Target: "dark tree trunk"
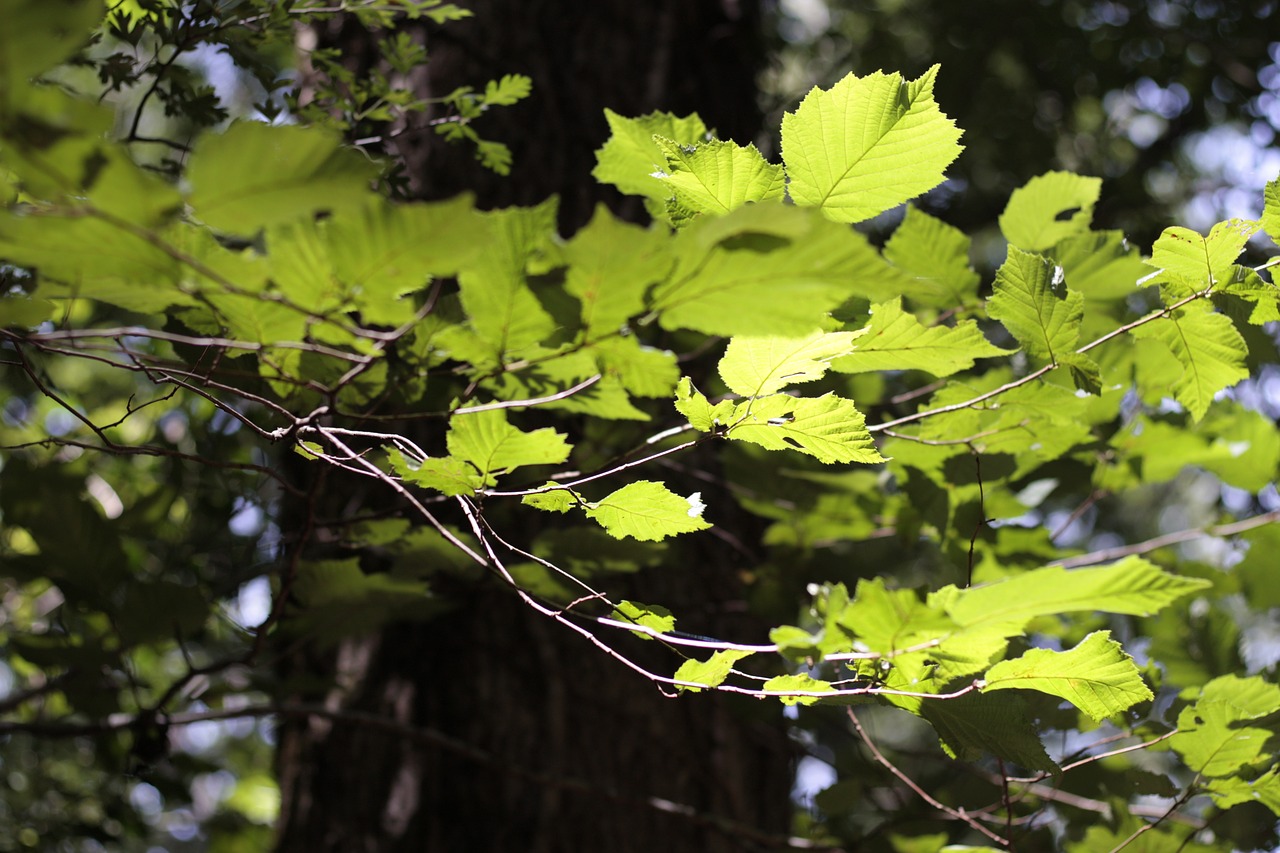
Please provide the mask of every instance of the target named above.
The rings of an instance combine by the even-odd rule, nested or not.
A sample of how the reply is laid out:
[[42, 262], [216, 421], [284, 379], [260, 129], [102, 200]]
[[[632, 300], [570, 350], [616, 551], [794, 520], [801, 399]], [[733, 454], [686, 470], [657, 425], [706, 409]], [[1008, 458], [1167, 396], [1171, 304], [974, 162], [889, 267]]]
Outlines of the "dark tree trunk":
[[[344, 717], [287, 720], [280, 731], [279, 766], [283, 797], [279, 851], [360, 853], [437, 850], [594, 851], [731, 851], [769, 846], [788, 832], [791, 758], [778, 706], [711, 695], [666, 699], [651, 684], [556, 623], [535, 613], [495, 582], [456, 590], [456, 608], [445, 616], [345, 641], [335, 650], [307, 652], [307, 665], [333, 684], [317, 697]], [[756, 6], [746, 0], [601, 0], [597, 2], [475, 0], [475, 17], [429, 37], [431, 63], [418, 84], [424, 96], [511, 73], [527, 73], [535, 83], [531, 99], [483, 118], [482, 135], [510, 144], [516, 159], [510, 179], [481, 170], [468, 148], [446, 144], [430, 132], [402, 132], [389, 152], [408, 164], [414, 194], [435, 199], [470, 190], [484, 207], [537, 203], [553, 193], [561, 197], [561, 226], [568, 233], [586, 221], [598, 201], [638, 213], [620, 196], [590, 179], [594, 151], [606, 139], [605, 106], [630, 116], [658, 109], [699, 113], [726, 138], [750, 141], [758, 128], [753, 82], [761, 57]], [[746, 621], [735, 559], [704, 534], [697, 554], [642, 574], [632, 581], [645, 599], [698, 615], [690, 629], [732, 638], [760, 637], [763, 627]], [[340, 47], [355, 69], [367, 60], [369, 35], [349, 22], [319, 39]], [[668, 674], [679, 662], [658, 644], [622, 639], [628, 655]]]

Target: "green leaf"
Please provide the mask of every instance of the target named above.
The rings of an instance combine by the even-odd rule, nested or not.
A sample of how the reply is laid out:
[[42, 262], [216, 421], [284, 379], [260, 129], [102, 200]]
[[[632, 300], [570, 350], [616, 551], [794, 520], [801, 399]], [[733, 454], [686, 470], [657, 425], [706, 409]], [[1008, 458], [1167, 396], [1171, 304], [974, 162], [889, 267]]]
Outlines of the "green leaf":
[[564, 288], [581, 302], [582, 323], [588, 339], [615, 332], [643, 310], [645, 291], [664, 277], [671, 267], [667, 236], [656, 230], [647, 230], [618, 219], [601, 204], [587, 225], [576, 233], [564, 248], [564, 257], [569, 265]]
[[876, 253], [861, 236], [810, 211], [771, 202], [742, 207], [722, 218], [700, 218], [676, 235], [677, 265], [667, 280], [654, 287], [651, 307], [659, 313], [659, 323], [668, 330], [689, 329], [715, 335], [804, 335], [819, 327], [826, 314], [850, 297], [850, 281]]
[[1003, 581], [962, 590], [949, 586], [930, 597], [931, 605], [936, 599], [960, 625], [1007, 623], [1022, 626], [1035, 617], [1081, 611], [1097, 611], [1133, 615], [1151, 615], [1183, 596], [1211, 585], [1208, 581], [1168, 574], [1142, 558], [1132, 556], [1102, 567], [1072, 570], [1056, 567], [1036, 569]]
[[749, 442], [771, 450], [797, 450], [812, 456], [827, 464], [854, 462], [872, 464], [884, 461], [865, 425], [865, 417], [850, 400], [827, 394], [817, 398], [798, 398], [785, 395], [775, 395], [738, 403], [729, 417], [730, 426], [726, 434], [731, 439]]
[[0, 7], [3, 25], [0, 29], [0, 124], [9, 129], [16, 94], [27, 86], [30, 79], [54, 67], [88, 42], [94, 29], [102, 20], [105, 9], [101, 0], [6, 0]]
[[643, 541], [657, 541], [677, 534], [707, 529], [712, 526], [701, 517], [705, 506], [696, 492], [686, 498], [672, 492], [661, 482], [641, 480], [622, 487], [600, 501], [587, 504], [586, 513], [616, 538], [630, 537]]
[[883, 257], [914, 280], [903, 293], [918, 304], [944, 309], [976, 303], [980, 277], [970, 266], [970, 239], [958, 229], [912, 206], [908, 206], [904, 219], [884, 246]]
[[1274, 757], [1265, 747], [1273, 735], [1269, 727], [1247, 725], [1250, 721], [1259, 720], [1280, 711], [1280, 687], [1257, 677], [1243, 678], [1233, 674], [1214, 679], [1204, 686], [1198, 699], [1180, 712], [1177, 723], [1178, 731], [1170, 740], [1170, 744], [1192, 770], [1205, 776], [1216, 777], [1230, 776], [1248, 768], [1272, 761]]
[[830, 365], [833, 370], [844, 373], [858, 373], [887, 370], [923, 370], [941, 378], [971, 368], [976, 359], [1010, 355], [1013, 351], [997, 348], [985, 338], [975, 321], [964, 321], [953, 327], [941, 326], [925, 327], [912, 315], [902, 310], [900, 298], [873, 307], [870, 322], [861, 335], [853, 344], [851, 353], [834, 359]]
[[33, 328], [53, 316], [56, 305], [47, 299], [33, 299], [21, 294], [0, 296], [0, 327]]
[[1013, 192], [1005, 209], [999, 219], [1000, 229], [1010, 244], [1026, 251], [1037, 252], [1049, 249], [1062, 240], [1088, 230], [1103, 181], [1099, 178], [1082, 176], [1066, 172], [1050, 172], [1031, 179], [1027, 184]]
[[[804, 673], [776, 676], [766, 681], [760, 688], [764, 691], [778, 692], [783, 691], [792, 691], [808, 693], [815, 692], [834, 692], [835, 688], [828, 682], [815, 679]], [[779, 696], [782, 705], [811, 705], [820, 701], [821, 697], [809, 696], [793, 696]]]
[[250, 236], [266, 225], [310, 216], [318, 212], [360, 206], [372, 196], [371, 187], [379, 168], [358, 151], [343, 146], [337, 134], [318, 127], [276, 126], [242, 120], [231, 125], [224, 133], [208, 133], [197, 142], [185, 174], [192, 190], [189, 200], [195, 217], [216, 230]]
[[419, 461], [407, 459], [400, 450], [393, 448], [387, 452], [392, 469], [401, 476], [404, 481], [419, 486], [439, 491], [447, 496], [470, 495], [485, 485], [484, 480], [469, 463], [454, 457], [434, 457]]
[[770, 337], [761, 338], [741, 336], [732, 339], [719, 363], [719, 373], [729, 390], [743, 396], [762, 396], [776, 393], [788, 385], [821, 379], [833, 359], [849, 352], [859, 332], [827, 332], [815, 331], [806, 336], [794, 338]]
[[1193, 303], [1175, 310], [1136, 329], [1134, 333], [1137, 337], [1158, 340], [1172, 353], [1184, 370], [1172, 386], [1173, 397], [1186, 408], [1197, 422], [1203, 417], [1218, 392], [1248, 377], [1246, 362], [1248, 351], [1245, 342], [1229, 318], [1214, 312], [1206, 304]]
[[1031, 689], [1066, 699], [1096, 721], [1118, 714], [1140, 702], [1152, 699], [1153, 695], [1142, 679], [1136, 666], [1118, 642], [1110, 639], [1110, 631], [1098, 631], [1090, 634], [1074, 648], [1063, 652], [1046, 649], [1032, 649], [1018, 658], [1000, 662], [989, 669], [984, 677], [984, 691], [1008, 689]]
[[451, 456], [472, 464], [486, 486], [494, 485], [497, 477], [518, 467], [543, 464], [558, 464], [567, 460], [571, 447], [565, 442], [565, 436], [551, 428], [538, 429], [531, 432], [522, 432], [508, 423], [504, 410], [493, 409], [479, 412], [452, 415], [446, 441]]
[[664, 203], [672, 196], [671, 188], [652, 174], [666, 168], [666, 157], [654, 136], [666, 138], [683, 145], [697, 144], [710, 138], [709, 131], [697, 115], [677, 117], [670, 113], [658, 112], [635, 118], [626, 118], [606, 108], [605, 115], [611, 134], [603, 147], [596, 152], [597, 164], [592, 174], [600, 182], [614, 185], [625, 194], [644, 196]]
[[1232, 219], [1214, 225], [1207, 238], [1189, 229], [1177, 226], [1166, 228], [1153, 246], [1151, 258], [1146, 262], [1148, 266], [1158, 268], [1153, 280], [1173, 285], [1172, 298], [1179, 298], [1195, 291], [1225, 283], [1232, 278], [1235, 262], [1250, 237], [1259, 230], [1259, 223], [1251, 220]]
[[421, 581], [394, 578], [385, 573], [364, 574], [357, 558], [343, 560], [304, 561], [300, 566], [292, 591], [293, 598], [300, 605], [299, 612], [288, 620], [289, 630], [313, 634], [322, 644], [333, 644], [346, 635], [370, 632], [390, 621], [426, 617], [443, 606], [430, 597], [426, 584]]
[[1264, 189], [1264, 210], [1261, 219], [1261, 225], [1269, 237], [1276, 243], [1280, 245], [1280, 177], [1267, 183]]
[[668, 185], [676, 205], [696, 213], [725, 214], [747, 203], [782, 197], [785, 183], [782, 165], [768, 164], [753, 144], [743, 148], [731, 141], [711, 140], [690, 145], [656, 135], [655, 140], [665, 157], [666, 167], [654, 175]]
[[[661, 633], [666, 633], [674, 629], [676, 621], [675, 617], [665, 608], [626, 600], [622, 600], [611, 614], [611, 618], [618, 621], [628, 622], [655, 630]], [[648, 634], [635, 631], [635, 636], [648, 640], [655, 639]]]
[[921, 715], [933, 725], [946, 752], [959, 760], [976, 762], [986, 754], [993, 754], [1029, 770], [1055, 772], [1059, 767], [1047, 754], [1023, 700], [1015, 695], [994, 696], [980, 693], [970, 693], [954, 699], [927, 701], [921, 707]]
[[1256, 779], [1248, 780], [1234, 776], [1209, 779], [1205, 789], [1213, 798], [1218, 808], [1225, 810], [1237, 805], [1254, 802], [1264, 805], [1280, 817], [1280, 767], [1273, 767]]
[[471, 266], [458, 276], [462, 304], [474, 330], [492, 349], [496, 358], [501, 361], [512, 351], [539, 343], [555, 330], [555, 323], [527, 285], [526, 270], [532, 256], [547, 243], [554, 231], [556, 203], [552, 200], [535, 208], [513, 208], [484, 214], [491, 227], [485, 249]]
[[523, 496], [521, 500], [522, 504], [534, 507], [541, 510], [560, 513], [565, 513], [577, 506], [581, 505], [581, 500], [572, 489], [562, 487], [553, 482], [548, 482], [542, 487], [548, 491], [537, 492]]
[[497, 80], [491, 80], [486, 85], [484, 95], [485, 102], [491, 106], [505, 106], [514, 104], [530, 95], [533, 87], [531, 78], [525, 75], [517, 74], [508, 74]]
[[937, 186], [944, 180], [943, 170], [959, 155], [961, 131], [939, 110], [932, 93], [938, 68], [936, 64], [917, 80], [905, 83], [901, 75], [876, 72], [863, 78], [849, 74], [827, 91], [815, 88], [808, 93], [795, 112], [785, 114], [782, 123], [782, 151], [789, 181], [788, 192], [797, 204], [819, 207], [828, 217], [841, 222], [858, 222], [871, 218]]
[[1077, 344], [1083, 312], [1084, 297], [1066, 287], [1063, 271], [1047, 258], [1009, 246], [1007, 259], [997, 271], [994, 292], [987, 304], [989, 316], [1000, 321], [1031, 354], [1057, 362], [1071, 359]]
[[1148, 271], [1143, 259], [1128, 245], [1121, 231], [1090, 231], [1066, 238], [1053, 247], [1050, 254], [1064, 269], [1072, 290], [1080, 293], [1088, 300], [1103, 299], [1110, 300], [1126, 298], [1137, 290], [1137, 283]]
[[736, 406], [733, 401], [722, 401], [713, 406], [706, 397], [696, 390], [688, 377], [682, 377], [677, 385], [675, 397], [675, 408], [688, 419], [691, 426], [702, 432], [710, 432], [730, 423]]
[[[673, 677], [679, 681], [690, 682], [707, 687], [717, 687], [725, 681], [736, 662], [753, 654], [749, 651], [730, 649], [715, 652], [707, 661], [701, 662], [694, 659], [686, 660], [677, 670]], [[678, 685], [681, 690], [698, 692], [703, 688], [694, 686]]]

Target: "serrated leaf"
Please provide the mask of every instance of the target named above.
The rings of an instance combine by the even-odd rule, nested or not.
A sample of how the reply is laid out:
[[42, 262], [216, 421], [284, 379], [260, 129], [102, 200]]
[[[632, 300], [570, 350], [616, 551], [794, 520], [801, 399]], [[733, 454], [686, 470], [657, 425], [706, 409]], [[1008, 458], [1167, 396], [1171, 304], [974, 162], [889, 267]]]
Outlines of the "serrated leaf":
[[1280, 244], [1280, 177], [1267, 183], [1264, 189], [1264, 210], [1261, 219], [1261, 225], [1273, 242]]
[[719, 363], [719, 373], [729, 390], [743, 396], [763, 396], [773, 394], [789, 385], [817, 380], [823, 376], [834, 358], [848, 353], [860, 332], [827, 332], [815, 331], [807, 336], [794, 338], [738, 336], [732, 339]]
[[1033, 178], [1022, 187], [1013, 192], [999, 220], [1000, 230], [1011, 245], [1030, 252], [1047, 250], [1065, 238], [1087, 231], [1092, 220], [1093, 210], [1101, 191], [1102, 179], [1055, 171]]
[[796, 450], [813, 456], [825, 464], [856, 462], [870, 464], [884, 461], [865, 425], [865, 417], [850, 400], [827, 394], [817, 398], [798, 398], [785, 395], [774, 395], [739, 403], [729, 417], [730, 426], [726, 434], [730, 439], [746, 441], [771, 450]]
[[654, 287], [651, 304], [663, 329], [693, 329], [712, 335], [804, 335], [819, 327], [826, 314], [851, 296], [850, 279], [878, 255], [861, 236], [810, 211], [763, 201], [718, 218], [702, 217], [679, 233], [675, 242], [677, 265], [667, 280]]
[[434, 457], [418, 461], [407, 459], [400, 450], [392, 448], [387, 453], [393, 471], [399, 474], [405, 482], [438, 491], [447, 496], [469, 495], [484, 486], [484, 480], [472, 465], [455, 457]]
[[[804, 673], [776, 676], [768, 680], [761, 686], [762, 690], [771, 692], [792, 691], [808, 693], [815, 692], [834, 692], [835, 688], [829, 682], [818, 680]], [[820, 701], [820, 697], [792, 695], [778, 697], [783, 705], [811, 705]]]
[[675, 353], [644, 345], [634, 336], [612, 337], [601, 341], [592, 348], [601, 373], [607, 378], [615, 378], [628, 393], [640, 397], [666, 397], [672, 393], [680, 377], [680, 369]]
[[555, 323], [527, 285], [526, 269], [532, 255], [547, 243], [555, 230], [555, 204], [552, 200], [535, 208], [514, 208], [483, 214], [491, 226], [485, 250], [458, 278], [462, 305], [476, 334], [490, 346], [498, 360], [504, 359], [509, 352], [539, 343], [555, 329]]
[[[748, 651], [732, 649], [715, 652], [708, 660], [704, 662], [693, 659], [686, 660], [677, 670], [673, 677], [679, 681], [690, 682], [708, 687], [717, 687], [725, 681], [736, 662], [752, 654]], [[678, 684], [679, 689], [691, 692], [698, 692], [703, 688]]]
[[1006, 689], [1029, 689], [1063, 698], [1097, 721], [1120, 713], [1138, 703], [1154, 697], [1143, 681], [1135, 664], [1118, 643], [1110, 638], [1110, 631], [1097, 631], [1090, 634], [1072, 649], [1061, 652], [1048, 649], [1033, 649], [1014, 659], [1000, 662], [989, 669], [983, 679], [985, 692]]
[[672, 264], [666, 235], [654, 230], [647, 230], [618, 219], [601, 204], [587, 225], [576, 233], [564, 248], [564, 256], [568, 266], [564, 288], [580, 301], [583, 326], [588, 339], [616, 331], [644, 309], [645, 290], [665, 276]]
[[586, 514], [598, 522], [615, 538], [631, 537], [643, 541], [657, 541], [674, 535], [708, 529], [712, 526], [701, 516], [704, 506], [695, 494], [686, 498], [672, 492], [661, 482], [641, 480], [626, 485], [601, 500], [587, 505]]
[[1136, 329], [1133, 333], [1139, 338], [1159, 340], [1171, 353], [1184, 370], [1171, 388], [1175, 398], [1198, 421], [1204, 416], [1215, 394], [1249, 376], [1245, 361], [1248, 355], [1247, 345], [1229, 318], [1214, 312], [1206, 306], [1194, 303], [1175, 310]]
[[899, 74], [874, 73], [862, 78], [849, 74], [828, 90], [812, 89], [794, 112], [785, 114], [782, 123], [782, 149], [789, 182], [787, 191], [797, 204], [819, 207], [828, 218], [847, 223], [864, 221], [929, 190], [944, 181], [943, 170], [959, 155], [961, 131], [940, 111], [932, 95], [938, 69], [936, 64], [917, 80], [905, 82]]
[[665, 156], [666, 167], [654, 174], [668, 186], [676, 204], [695, 213], [725, 214], [745, 204], [782, 197], [785, 182], [782, 166], [767, 163], [754, 145], [739, 146], [731, 141], [711, 140], [690, 145], [656, 135], [655, 141]]
[[508, 423], [504, 410], [492, 409], [480, 412], [452, 415], [446, 441], [450, 456], [473, 464], [486, 486], [494, 485], [497, 477], [519, 467], [533, 465], [562, 463], [567, 459], [571, 448], [565, 441], [565, 436], [551, 428], [544, 428], [524, 433]]
[[596, 151], [597, 165], [591, 174], [600, 182], [614, 185], [624, 193], [643, 196], [664, 202], [671, 197], [670, 187], [652, 174], [665, 168], [667, 158], [653, 137], [660, 136], [688, 146], [709, 139], [708, 129], [697, 115], [678, 117], [670, 113], [658, 112], [635, 118], [627, 118], [606, 108], [605, 115], [611, 134], [604, 146]]
[[1233, 806], [1253, 802], [1264, 805], [1280, 817], [1280, 767], [1274, 767], [1254, 780], [1247, 780], [1239, 777], [1215, 778], [1209, 780], [1204, 789], [1212, 796], [1217, 807], [1225, 811]]
[[713, 406], [704, 395], [697, 391], [688, 377], [684, 377], [678, 382], [675, 395], [675, 408], [688, 419], [691, 426], [702, 432], [710, 432], [729, 423], [736, 405], [731, 401], [722, 401]]
[[31, 78], [54, 67], [89, 41], [94, 29], [102, 20], [104, 9], [102, 0], [10, 0], [2, 6], [4, 26], [0, 30], [0, 123], [8, 124], [16, 92], [25, 87]]
[[196, 217], [210, 227], [228, 233], [251, 235], [266, 225], [307, 217], [321, 211], [358, 207], [372, 197], [371, 187], [379, 168], [358, 151], [343, 146], [338, 135], [318, 127], [276, 126], [242, 120], [231, 125], [225, 132], [205, 134], [195, 145], [185, 174], [191, 187], [189, 202]]
[[1148, 270], [1141, 256], [1128, 245], [1121, 231], [1090, 231], [1066, 238], [1054, 246], [1051, 251], [1052, 258], [1063, 267], [1072, 290], [1080, 293], [1087, 299], [1123, 299], [1137, 290], [1137, 282], [1147, 274]]
[[1250, 237], [1259, 230], [1259, 223], [1251, 220], [1232, 219], [1215, 224], [1207, 238], [1187, 228], [1176, 226], [1166, 228], [1153, 245], [1152, 255], [1146, 264], [1157, 269], [1155, 280], [1175, 285], [1170, 297], [1179, 298], [1192, 292], [1227, 282], [1231, 279], [1235, 262]]
[[1057, 362], [1073, 356], [1083, 315], [1084, 297], [1066, 287], [1063, 270], [1048, 259], [1010, 246], [1007, 259], [997, 271], [993, 295], [987, 302], [989, 316], [1000, 321], [1031, 354]]
[[[659, 606], [639, 603], [622, 599], [611, 615], [611, 619], [631, 623], [665, 633], [674, 629], [676, 619], [667, 609]], [[650, 635], [640, 632], [635, 632], [635, 636], [648, 640], [654, 639]]]
[[975, 302], [980, 278], [970, 265], [970, 238], [958, 229], [912, 206], [908, 206], [904, 219], [883, 247], [884, 259], [914, 279], [903, 291], [904, 295], [919, 304], [946, 309]]
[[562, 487], [553, 482], [548, 482], [542, 488], [548, 490], [522, 496], [521, 503], [545, 511], [564, 513], [581, 504], [581, 500], [572, 489]]
[[1170, 745], [1195, 772], [1212, 777], [1228, 776], [1274, 758], [1265, 748], [1273, 735], [1269, 727], [1247, 725], [1250, 721], [1262, 719], [1280, 711], [1280, 687], [1257, 677], [1243, 678], [1233, 674], [1214, 679], [1204, 686], [1198, 699], [1180, 712], [1177, 723], [1178, 731], [1170, 740]]
[[1011, 355], [1013, 351], [1001, 349], [988, 341], [974, 321], [964, 321], [953, 327], [941, 326], [925, 327], [912, 315], [902, 310], [900, 298], [873, 307], [870, 323], [852, 346], [852, 353], [834, 359], [830, 365], [833, 370], [844, 373], [857, 373], [886, 370], [923, 370], [941, 378], [972, 367], [976, 359]]
[[490, 80], [485, 86], [484, 99], [489, 106], [501, 106], [512, 105], [529, 96], [532, 90], [532, 81], [530, 77], [520, 74], [506, 74], [498, 80]]
[[1059, 768], [1045, 751], [1039, 735], [1021, 698], [1013, 695], [992, 696], [980, 693], [971, 693], [954, 699], [924, 702], [920, 714], [932, 724], [945, 751], [962, 761], [977, 761], [985, 754], [993, 754], [1029, 770], [1055, 772]]
[[962, 590], [947, 586], [930, 597], [930, 602], [937, 600], [960, 625], [1005, 623], [1023, 625], [1035, 617], [1081, 611], [1097, 611], [1133, 615], [1151, 615], [1183, 596], [1211, 585], [1208, 581], [1166, 573], [1144, 559], [1134, 556], [1102, 567], [1072, 570], [1056, 567], [1036, 569], [999, 582]]

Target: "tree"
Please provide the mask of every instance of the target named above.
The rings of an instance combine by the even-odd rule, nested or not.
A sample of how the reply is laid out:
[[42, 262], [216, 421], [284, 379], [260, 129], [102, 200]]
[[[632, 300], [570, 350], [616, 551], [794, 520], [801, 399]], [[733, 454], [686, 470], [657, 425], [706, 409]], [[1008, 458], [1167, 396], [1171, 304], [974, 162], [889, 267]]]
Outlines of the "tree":
[[[207, 766], [198, 751], [165, 749], [197, 722], [270, 716], [282, 721], [283, 844], [378, 849], [516, 841], [479, 823], [502, 815], [550, 850], [580, 847], [613, 830], [617, 845], [825, 846], [937, 850], [949, 843], [1092, 850], [1145, 843], [1212, 850], [1274, 843], [1275, 771], [1267, 762], [1280, 689], [1257, 673], [1275, 665], [1256, 645], [1275, 597], [1266, 581], [1278, 510], [1264, 506], [1280, 457], [1275, 424], [1228, 396], [1274, 360], [1278, 297], [1264, 264], [1236, 263], [1253, 234], [1280, 234], [1280, 181], [1270, 184], [1262, 221], [1223, 221], [1208, 234], [1165, 228], [1145, 260], [1116, 232], [1091, 228], [1100, 180], [1048, 171], [1013, 192], [997, 223], [1009, 248], [990, 283], [970, 268], [968, 237], [912, 206], [882, 248], [851, 228], [937, 187], [960, 150], [960, 132], [933, 95], [941, 71], [852, 75], [808, 95], [782, 119], [779, 160], [711, 133], [696, 115], [610, 113], [593, 175], [642, 205], [655, 224], [633, 225], [598, 207], [584, 227], [559, 230], [554, 202], [482, 213], [467, 196], [426, 203], [393, 200], [369, 187], [396, 177], [342, 144], [330, 126], [360, 92], [317, 98], [312, 127], [242, 122], [168, 146], [183, 156], [138, 164], [139, 122], [127, 148], [106, 138], [110, 110], [74, 96], [75, 71], [50, 71], [98, 21], [93, 3], [72, 3], [56, 18], [38, 3], [7, 1], [24, 39], [7, 42], [0, 158], [10, 190], [0, 227], [6, 360], [4, 548], [15, 578], [10, 670], [26, 682], [6, 702], [8, 737], [97, 737], [91, 761], [145, 773], [153, 790], [171, 791]], [[546, 764], [505, 763], [531, 739], [566, 742], [556, 720], [501, 707], [479, 667], [526, 645], [544, 662], [525, 674], [528, 692], [571, 712], [638, 703], [604, 667], [673, 694], [690, 736], [683, 780], [601, 725], [598, 750]], [[788, 705], [840, 774], [788, 838], [780, 829], [789, 781], [770, 746], [779, 702]], [[150, 20], [166, 45], [198, 36], [250, 54], [226, 19], [141, 3], [142, 18], [117, 17], [116, 34]], [[504, 162], [471, 122], [528, 89], [515, 77], [446, 98], [448, 121], [491, 167]], [[222, 817], [207, 826], [224, 843], [262, 843], [261, 769], [242, 764]], [[274, 560], [271, 610], [247, 634], [231, 629], [209, 606]], [[459, 739], [434, 711], [460, 714], [458, 666], [481, 672], [467, 700], [502, 711], [513, 728]], [[398, 771], [342, 798], [318, 782], [355, 758]], [[641, 808], [650, 821], [600, 827], [608, 802]], [[598, 768], [634, 768], [639, 795], [604, 786]], [[497, 805], [449, 786], [494, 772]], [[373, 63], [360, 76], [386, 104], [401, 96]], [[155, 86], [190, 119], [198, 89]], [[438, 817], [443, 803], [472, 824], [469, 838]], [[390, 43], [389, 64], [415, 56], [412, 39]], [[711, 585], [730, 588], [745, 612], [736, 617]], [[429, 2], [412, 9], [448, 21], [452, 7]], [[481, 577], [497, 578], [506, 596], [475, 592]], [[578, 667], [587, 674], [551, 684], [543, 675]], [[128, 809], [102, 837], [127, 835]], [[768, 700], [729, 707], [728, 693]], [[1224, 542], [1218, 555], [1181, 544]], [[1168, 794], [1154, 809], [1136, 794]]]

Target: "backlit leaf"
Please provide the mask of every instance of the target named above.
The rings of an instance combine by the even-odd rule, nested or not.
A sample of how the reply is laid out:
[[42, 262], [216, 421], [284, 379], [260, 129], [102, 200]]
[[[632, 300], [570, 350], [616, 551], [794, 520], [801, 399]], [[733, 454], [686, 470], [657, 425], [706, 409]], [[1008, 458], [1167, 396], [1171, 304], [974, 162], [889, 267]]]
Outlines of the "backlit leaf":
[[1092, 221], [1093, 209], [1099, 197], [1102, 182], [1099, 178], [1082, 176], [1066, 172], [1050, 172], [1031, 179], [1027, 184], [1013, 192], [999, 220], [1000, 229], [1011, 245], [1030, 252], [1037, 252], [1049, 249], [1063, 239], [1086, 231]]
[[904, 219], [883, 247], [884, 258], [911, 277], [912, 282], [901, 292], [916, 303], [946, 309], [975, 302], [980, 277], [970, 266], [970, 238], [958, 229], [912, 206], [908, 206]]
[[767, 337], [761, 338], [743, 336], [732, 338], [719, 365], [719, 373], [729, 390], [743, 396], [762, 396], [772, 394], [789, 385], [817, 380], [823, 376], [834, 358], [849, 352], [860, 332], [839, 332], [825, 333], [816, 331], [806, 336], [794, 338]]
[[654, 174], [670, 188], [676, 204], [695, 213], [725, 214], [747, 203], [782, 197], [785, 177], [781, 166], [767, 163], [754, 145], [739, 146], [731, 141], [711, 140], [699, 143], [687, 144], [659, 136], [654, 138], [666, 159], [667, 166]]
[[479, 412], [452, 415], [446, 441], [450, 455], [473, 465], [486, 485], [494, 485], [497, 477], [518, 467], [542, 464], [556, 464], [566, 461], [570, 450], [564, 435], [551, 428], [545, 428], [524, 432], [509, 424], [503, 409], [491, 409]]
[[854, 343], [849, 354], [835, 358], [830, 365], [833, 370], [844, 373], [858, 373], [882, 370], [922, 370], [942, 378], [972, 367], [976, 359], [1011, 355], [1012, 351], [1001, 349], [988, 341], [974, 321], [963, 321], [954, 327], [942, 326], [926, 327], [912, 315], [902, 310], [900, 298], [873, 307], [871, 321]]
[[854, 405], [852, 401], [829, 394], [816, 398], [797, 398], [779, 394], [739, 403], [729, 417], [728, 438], [749, 442], [771, 450], [798, 450], [828, 464], [855, 462], [870, 464], [884, 461], [865, 425], [865, 417]]
[[656, 112], [630, 119], [607, 109], [605, 115], [611, 134], [603, 147], [596, 151], [597, 165], [591, 174], [600, 182], [614, 185], [624, 193], [643, 196], [664, 202], [672, 196], [671, 188], [652, 174], [666, 168], [666, 156], [654, 137], [659, 136], [688, 146], [710, 139], [709, 131], [697, 115], [678, 117], [670, 113]]
[[1098, 631], [1090, 634], [1074, 648], [1061, 652], [1048, 649], [1033, 649], [1014, 659], [1000, 662], [989, 669], [984, 677], [986, 691], [1009, 689], [1030, 689], [1064, 698], [1097, 721], [1115, 715], [1142, 701], [1152, 699], [1153, 695], [1142, 679], [1133, 661], [1107, 631]]
[[1249, 376], [1246, 364], [1247, 346], [1229, 318], [1213, 311], [1203, 304], [1193, 303], [1168, 313], [1136, 329], [1133, 333], [1138, 337], [1158, 340], [1171, 352], [1182, 368], [1182, 372], [1171, 388], [1173, 395], [1197, 421], [1204, 416], [1215, 394]]
[[[717, 687], [725, 681], [736, 662], [752, 654], [748, 651], [732, 649], [715, 652], [708, 660], [704, 662], [693, 659], [686, 660], [677, 670], [674, 676], [678, 681], [691, 682], [708, 687]], [[698, 692], [703, 688], [694, 686], [678, 685], [681, 690]]]
[[1250, 237], [1259, 230], [1259, 222], [1234, 219], [1215, 224], [1207, 238], [1188, 228], [1176, 226], [1166, 228], [1153, 246], [1151, 258], [1146, 262], [1148, 266], [1157, 268], [1156, 280], [1175, 285], [1174, 297], [1213, 286], [1223, 284], [1231, 278], [1235, 262]]
[[677, 534], [707, 529], [712, 526], [702, 517], [703, 505], [696, 494], [687, 498], [674, 494], [661, 482], [639, 480], [621, 488], [599, 501], [587, 504], [586, 514], [597, 521], [615, 538], [629, 537], [643, 541], [657, 541]]
[[782, 151], [789, 181], [788, 192], [796, 204], [819, 207], [826, 216], [841, 222], [857, 222], [869, 219], [935, 187], [944, 180], [943, 170], [959, 155], [961, 131], [939, 109], [932, 95], [938, 66], [933, 66], [915, 81], [907, 82], [897, 73], [876, 72], [861, 78], [850, 73], [828, 90], [811, 89], [795, 112], [785, 114], [782, 123]]

